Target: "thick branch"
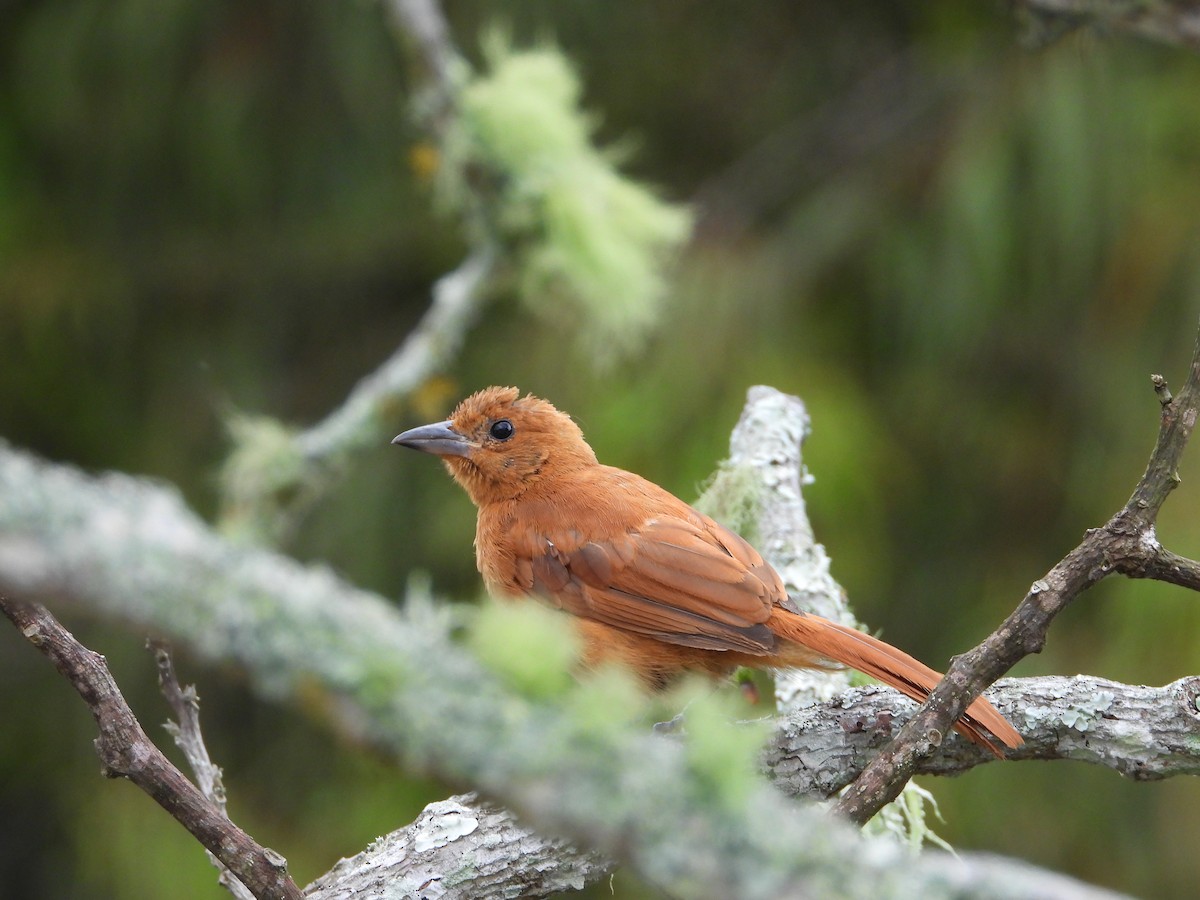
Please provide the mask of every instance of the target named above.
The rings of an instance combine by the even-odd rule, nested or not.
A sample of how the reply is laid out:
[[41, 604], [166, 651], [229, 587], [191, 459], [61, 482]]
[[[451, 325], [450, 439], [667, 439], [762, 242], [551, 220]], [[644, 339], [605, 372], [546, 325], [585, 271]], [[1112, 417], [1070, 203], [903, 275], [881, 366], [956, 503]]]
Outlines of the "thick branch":
[[[607, 874], [611, 865], [595, 854], [579, 853], [563, 842], [546, 839], [516, 822], [511, 814], [468, 794], [431, 804], [413, 824], [384, 837], [362, 853], [341, 863], [305, 890], [309, 900], [340, 900], [390, 884], [406, 892], [435, 882], [446, 889], [445, 897], [489, 898], [511, 896], [515, 886], [523, 897], [538, 897], [583, 886]], [[1155, 780], [1178, 775], [1200, 775], [1200, 747], [1193, 738], [1200, 724], [1200, 678], [1189, 677], [1160, 688], [1125, 685], [1097, 677], [1051, 677], [1001, 680], [988, 693], [989, 698], [1019, 726], [1027, 741], [1014, 759], [1075, 760], [1105, 766], [1135, 780]], [[777, 787], [789, 794], [820, 798], [832, 796], [852, 780], [916, 710], [917, 705], [887, 686], [854, 688], [832, 699], [781, 715], [763, 755], [763, 767]], [[917, 768], [920, 775], [953, 775], [996, 760], [991, 754], [955, 734]], [[465, 866], [478, 875], [467, 880], [455, 877]]]
[[257, 897], [263, 900], [301, 900], [302, 894], [286, 872], [286, 860], [274, 851], [261, 846], [234, 824], [177, 769], [148, 738], [122, 696], [102, 656], [85, 648], [40, 605], [18, 603], [0, 596], [0, 611], [11, 620], [27, 640], [40, 650], [73, 685], [88, 706], [101, 732], [96, 744], [107, 778], [125, 777], [147, 793], [180, 823]]
[[[1135, 780], [1157, 780], [1178, 775], [1200, 775], [1200, 712], [1197, 708], [1200, 677], [1186, 677], [1163, 687], [1134, 686], [1088, 676], [1052, 676], [1001, 680], [988, 691], [988, 698], [1018, 727], [1026, 743], [1009, 757], [1018, 760], [1075, 760], [1105, 766]], [[834, 699], [791, 712], [779, 722], [762, 760], [777, 786], [790, 793], [827, 798], [853, 780], [911, 716], [918, 706], [890, 688], [876, 686], [851, 690]], [[919, 763], [915, 774], [955, 775], [996, 758], [955, 733]]]
[[[754, 543], [782, 577], [790, 597], [804, 609], [853, 627], [858, 625], [848, 608], [846, 593], [831, 575], [829, 558], [822, 544], [817, 543], [808, 517], [803, 492], [807, 474], [802, 463], [802, 446], [812, 428], [807, 411], [801, 399], [764, 385], [749, 388], [746, 405], [731, 436], [729, 466], [734, 471], [751, 472], [758, 501], [753, 517]], [[776, 697], [784, 707], [832, 697], [845, 691], [850, 685], [849, 671], [786, 670], [776, 673]]]
[[[1179, 479], [1176, 469], [1200, 410], [1200, 338], [1198, 334], [1189, 374], [1179, 395], [1163, 404], [1158, 438], [1146, 470], [1128, 502], [1102, 528], [1090, 530], [1080, 544], [1033, 586], [1011, 615], [983, 643], [955, 659], [943, 679], [919, 712], [901, 731], [896, 740], [872, 762], [840, 800], [836, 809], [853, 821], [863, 823], [894, 798], [917, 769], [921, 759], [934, 750], [972, 699], [1028, 654], [1041, 651], [1052, 620], [1087, 588], [1116, 571], [1138, 578], [1168, 575], [1164, 580], [1191, 585], [1196, 580], [1196, 564], [1165, 551], [1157, 539], [1154, 528], [1159, 509]], [[1165, 401], [1164, 389], [1156, 383], [1156, 389]]]
[[576, 852], [566, 841], [545, 839], [519, 824], [508, 810], [480, 801], [476, 794], [466, 794], [430, 804], [411, 825], [380, 838], [360, 854], [342, 861], [306, 888], [306, 900], [345, 900], [378, 896], [460, 898], [472, 900], [507, 900], [512, 897], [537, 898], [580, 889], [606, 875], [612, 867], [597, 854]]

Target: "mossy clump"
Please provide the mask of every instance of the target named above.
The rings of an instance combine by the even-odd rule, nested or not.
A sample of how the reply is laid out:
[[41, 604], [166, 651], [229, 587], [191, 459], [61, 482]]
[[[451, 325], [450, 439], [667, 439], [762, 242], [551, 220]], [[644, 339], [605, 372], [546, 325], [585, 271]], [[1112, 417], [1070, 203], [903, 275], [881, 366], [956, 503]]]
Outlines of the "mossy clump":
[[447, 161], [439, 180], [443, 197], [460, 208], [468, 196], [484, 196], [493, 213], [488, 217], [517, 262], [517, 289], [522, 302], [538, 314], [567, 323], [585, 343], [593, 359], [605, 360], [637, 346], [658, 321], [667, 287], [664, 269], [691, 233], [691, 215], [685, 208], [663, 201], [647, 188], [617, 171], [617, 154], [599, 149], [591, 142], [595, 123], [580, 109], [581, 81], [564, 56], [551, 46], [515, 51], [504, 38], [494, 35], [484, 43], [488, 70], [469, 79], [459, 93], [458, 115], [444, 142]]

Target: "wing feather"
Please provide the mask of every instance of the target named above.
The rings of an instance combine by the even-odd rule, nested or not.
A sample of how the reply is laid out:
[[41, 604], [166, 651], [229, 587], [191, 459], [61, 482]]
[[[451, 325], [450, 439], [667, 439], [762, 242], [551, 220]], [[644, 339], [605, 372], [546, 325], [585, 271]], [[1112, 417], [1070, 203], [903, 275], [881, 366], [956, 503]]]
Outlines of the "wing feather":
[[696, 513], [687, 518], [668, 516], [649, 519], [640, 528], [605, 541], [588, 541], [576, 547], [562, 547], [543, 540], [531, 560], [532, 590], [568, 612], [673, 643], [707, 649], [764, 654], [773, 650], [777, 639], [765, 625], [781, 586], [775, 572], [741, 539]]

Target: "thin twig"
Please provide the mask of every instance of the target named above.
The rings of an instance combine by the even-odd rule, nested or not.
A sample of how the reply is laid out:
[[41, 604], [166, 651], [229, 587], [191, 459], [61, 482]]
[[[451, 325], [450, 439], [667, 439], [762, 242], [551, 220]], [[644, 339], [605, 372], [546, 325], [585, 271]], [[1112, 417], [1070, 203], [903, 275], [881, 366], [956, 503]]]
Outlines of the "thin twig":
[[1052, 620], [1086, 589], [1114, 572], [1138, 578], [1155, 578], [1192, 587], [1200, 583], [1200, 565], [1166, 551], [1156, 538], [1155, 525], [1159, 509], [1179, 481], [1177, 468], [1200, 409], [1200, 337], [1199, 333], [1188, 378], [1177, 396], [1162, 406], [1159, 435], [1145, 472], [1127, 503], [1103, 527], [1089, 530], [1082, 542], [1030, 588], [1026, 596], [997, 630], [978, 646], [957, 658], [918, 714], [903, 727], [896, 739], [863, 772], [837, 803], [835, 810], [856, 822], [864, 822], [895, 797], [919, 765], [942, 741], [971, 700], [1023, 658], [1042, 649]]
[[125, 777], [146, 792], [191, 833], [207, 849], [235, 874], [257, 900], [301, 900], [303, 895], [287, 873], [286, 860], [276, 852], [261, 846], [231, 821], [172, 764], [150, 740], [128, 706], [101, 655], [81, 645], [42, 605], [16, 602], [0, 596], [0, 611], [12, 621], [26, 639], [41, 651], [72, 684], [88, 706], [101, 733], [95, 744], [107, 778]]
[[199, 719], [199, 698], [193, 685], [181, 687], [175, 673], [170, 648], [164, 641], [154, 640], [147, 644], [154, 654], [161, 692], [176, 716], [176, 722], [168, 721], [164, 726], [184, 755], [196, 778], [197, 785], [207, 798], [222, 811], [226, 813], [226, 799], [221, 769], [212, 762], [203, 740]]
[[[354, 452], [380, 445], [401, 404], [433, 376], [447, 368], [457, 356], [500, 270], [500, 257], [488, 203], [476, 191], [467, 190], [459, 211], [469, 251], [461, 264], [438, 279], [432, 289], [432, 301], [421, 320], [387, 360], [357, 383], [344, 401], [321, 420], [291, 436], [291, 448], [298, 458], [295, 465], [278, 467], [289, 473], [286, 477], [274, 470], [269, 478], [253, 472], [246, 497], [227, 485], [223, 517], [227, 526], [248, 519], [257, 535], [282, 533], [344, 468]], [[445, 17], [436, 0], [386, 0], [396, 37], [412, 48], [424, 76], [419, 82], [423, 98], [412, 103], [425, 130], [439, 150], [439, 165], [449, 165], [453, 155], [442, 147], [457, 115], [457, 96], [469, 70], [453, 43]], [[263, 484], [270, 484], [268, 493], [259, 494]]]
[[391, 357], [357, 384], [343, 404], [318, 423], [295, 436], [305, 462], [324, 461], [355, 446], [370, 445], [385, 429], [385, 412], [455, 358], [480, 307], [496, 261], [496, 255], [491, 245], [483, 245], [470, 254], [457, 269], [439, 278], [432, 291], [433, 301], [418, 324]]
[[[221, 769], [212, 762], [203, 739], [199, 719], [199, 699], [194, 686], [181, 687], [176, 676], [169, 647], [164, 641], [151, 641], [148, 646], [154, 653], [161, 691], [175, 715], [177, 721], [168, 721], [164, 726], [186, 758], [201, 792], [222, 814], [227, 816], [226, 798]], [[239, 879], [210, 851], [205, 852], [219, 872], [218, 882], [238, 900], [252, 900], [253, 895]]]
[[[455, 358], [482, 302], [498, 257], [487, 228], [480, 226], [481, 204], [470, 202], [464, 214], [466, 229], [475, 246], [457, 269], [441, 277], [433, 287], [433, 302], [419, 323], [393, 355], [378, 370], [360, 381], [343, 404], [320, 422], [298, 435], [296, 439], [307, 461], [323, 459], [346, 447], [371, 442], [381, 427], [379, 412], [418, 388], [427, 379]], [[424, 90], [434, 96], [425, 125], [439, 143], [445, 139], [447, 126], [454, 113], [459, 85], [455, 69], [465, 66], [451, 38], [447, 22], [437, 0], [388, 0], [387, 5], [397, 36], [412, 45], [426, 72]]]
[[444, 16], [436, 0], [387, 0], [386, 7], [389, 11], [398, 36], [407, 40], [416, 48], [418, 57], [427, 73], [426, 90], [435, 96], [428, 118], [430, 128], [438, 138], [444, 137], [445, 124], [455, 105], [457, 92], [456, 68], [462, 65], [460, 56], [452, 41]]

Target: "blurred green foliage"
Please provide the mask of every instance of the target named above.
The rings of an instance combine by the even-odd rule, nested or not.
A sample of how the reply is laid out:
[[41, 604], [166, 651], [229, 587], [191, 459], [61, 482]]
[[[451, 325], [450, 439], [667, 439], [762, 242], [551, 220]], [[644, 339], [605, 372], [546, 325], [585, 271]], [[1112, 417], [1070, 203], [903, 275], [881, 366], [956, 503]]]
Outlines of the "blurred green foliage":
[[[1146, 376], [1155, 370], [1178, 382], [1194, 339], [1200, 292], [1200, 60], [1179, 50], [1084, 34], [1034, 54], [1021, 50], [999, 6], [955, 3], [463, 2], [447, 8], [462, 49], [481, 64], [480, 35], [500, 20], [520, 47], [551, 37], [575, 63], [601, 147], [625, 141], [632, 172], [698, 213], [697, 236], [675, 270], [661, 325], [642, 353], [602, 372], [583, 359], [570, 316], [547, 324], [507, 297], [486, 311], [453, 372], [397, 430], [445, 411], [452, 397], [489, 383], [512, 383], [548, 397], [578, 419], [603, 461], [628, 467], [691, 499], [721, 457], [748, 385], [763, 382], [804, 396], [812, 414], [810, 514], [862, 621], [936, 666], [983, 636], [1053, 562], [1127, 498], [1151, 448], [1158, 410]], [[170, 478], [204, 514], [215, 514], [227, 406], [304, 425], [323, 415], [397, 344], [427, 304], [429, 285], [463, 257], [463, 236], [435, 208], [409, 109], [408, 63], [379, 6], [365, 3], [16, 0], [0, 14], [0, 434], [52, 458]], [[130, 786], [97, 778], [90, 718], [56, 675], [12, 633], [0, 628], [0, 876], [6, 897], [221, 897], [195, 843]], [[947, 821], [937, 831], [956, 847], [1007, 852], [1141, 895], [1191, 897], [1200, 874], [1192, 839], [1200, 825], [1200, 788], [1189, 780], [1142, 786], [1082, 765], [993, 765], [956, 780], [931, 782]], [[331, 735], [319, 709], [274, 709], [247, 695], [235, 672], [195, 670], [182, 660], [183, 676], [198, 681], [213, 755], [226, 769], [234, 818], [288, 858], [302, 881], [405, 821], [448, 788], [417, 781]], [[312, 509], [288, 548], [303, 558], [326, 558], [359, 584], [399, 597], [412, 570], [429, 570], [439, 594], [473, 597], [472, 509], [444, 473], [382, 446]], [[1115, 581], [1086, 595], [1056, 623], [1045, 652], [1016, 673], [1079, 672], [1160, 684], [1200, 670], [1200, 603], [1177, 588]], [[106, 656], [148, 726], [164, 716], [139, 635], [74, 614], [67, 622]], [[1158, 534], [1176, 552], [1200, 556], [1200, 450], [1193, 447]]]
[[503, 678], [510, 687], [526, 696], [552, 698], [566, 692], [572, 685], [570, 673], [581, 649], [576, 635], [563, 617], [535, 604], [514, 604], [497, 602], [484, 602], [479, 614], [471, 624], [470, 646], [480, 660]]

